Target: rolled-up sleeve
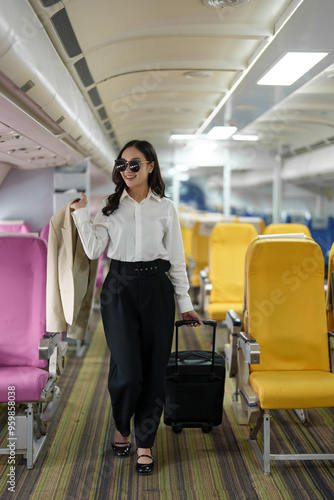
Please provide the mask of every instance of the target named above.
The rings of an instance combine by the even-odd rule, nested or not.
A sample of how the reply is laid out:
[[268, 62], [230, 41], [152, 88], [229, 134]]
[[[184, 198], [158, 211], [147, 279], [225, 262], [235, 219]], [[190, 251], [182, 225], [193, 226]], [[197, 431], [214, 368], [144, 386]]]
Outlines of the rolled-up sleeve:
[[103, 216], [98, 212], [93, 224], [89, 217], [88, 209], [86, 207], [75, 210], [75, 211], [71, 213], [76, 226], [85, 252], [88, 258], [92, 260], [98, 259], [104, 251], [107, 245], [109, 239], [108, 230], [103, 224], [102, 220]]
[[189, 288], [189, 282], [187, 277], [185, 260], [183, 244], [179, 220], [175, 206], [171, 202], [170, 207], [170, 211], [168, 219], [168, 226], [166, 229], [164, 237], [164, 245], [168, 253], [171, 266], [169, 273], [171, 281], [174, 287], [175, 296], [181, 313], [187, 312], [193, 310], [193, 306], [188, 292]]

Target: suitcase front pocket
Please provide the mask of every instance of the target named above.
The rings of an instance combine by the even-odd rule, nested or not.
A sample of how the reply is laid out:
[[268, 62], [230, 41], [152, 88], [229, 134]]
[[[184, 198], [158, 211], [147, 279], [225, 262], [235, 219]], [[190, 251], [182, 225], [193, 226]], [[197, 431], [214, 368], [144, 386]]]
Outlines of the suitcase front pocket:
[[212, 425], [219, 425], [222, 421], [222, 410], [224, 391], [224, 380], [218, 377], [214, 381], [210, 381], [208, 376], [202, 377], [203, 381], [187, 382], [182, 380], [178, 377], [176, 378], [172, 376], [166, 379], [166, 384], [167, 394], [164, 418], [165, 424], [170, 425], [173, 423], [189, 423], [196, 422], [209, 423]]

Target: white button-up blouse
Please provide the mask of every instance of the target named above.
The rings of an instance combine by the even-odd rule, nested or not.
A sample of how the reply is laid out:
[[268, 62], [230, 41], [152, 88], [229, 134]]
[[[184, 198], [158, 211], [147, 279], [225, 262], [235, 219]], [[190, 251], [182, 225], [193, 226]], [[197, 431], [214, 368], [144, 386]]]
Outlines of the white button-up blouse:
[[125, 188], [120, 199], [119, 208], [109, 216], [104, 216], [100, 209], [92, 223], [89, 218], [88, 208], [82, 208], [74, 211], [72, 215], [86, 254], [91, 259], [96, 259], [100, 257], [108, 244], [107, 256], [112, 259], [129, 262], [144, 261], [151, 261], [157, 259], [167, 260], [172, 264], [168, 273], [174, 288], [175, 296], [181, 313], [189, 311], [193, 309], [192, 303], [188, 293], [189, 285], [187, 276], [182, 238], [177, 212], [175, 206], [171, 200], [155, 195], [150, 189], [146, 198], [139, 203], [129, 196]]

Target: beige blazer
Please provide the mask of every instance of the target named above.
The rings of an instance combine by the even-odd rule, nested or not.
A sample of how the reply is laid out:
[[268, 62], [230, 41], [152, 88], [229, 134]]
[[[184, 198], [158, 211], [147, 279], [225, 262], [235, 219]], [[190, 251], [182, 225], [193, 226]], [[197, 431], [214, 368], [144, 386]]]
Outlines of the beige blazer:
[[94, 297], [95, 286], [98, 264], [98, 260], [89, 260], [85, 253], [71, 214], [70, 206], [74, 200], [72, 200], [54, 214], [49, 223], [49, 230], [47, 264], [46, 324], [48, 332], [67, 332], [67, 337], [81, 340], [85, 337]]

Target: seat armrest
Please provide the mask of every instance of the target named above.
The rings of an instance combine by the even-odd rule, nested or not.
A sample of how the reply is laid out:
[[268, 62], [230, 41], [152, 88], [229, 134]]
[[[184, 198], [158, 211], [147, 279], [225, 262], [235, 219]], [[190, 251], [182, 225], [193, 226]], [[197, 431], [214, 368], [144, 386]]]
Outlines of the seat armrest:
[[59, 333], [55, 332], [57, 333], [45, 334], [43, 337], [40, 341], [39, 346], [39, 359], [49, 360], [52, 355], [56, 347], [59, 346]]
[[237, 314], [233, 309], [231, 309], [226, 312], [226, 323], [228, 328], [231, 332], [233, 334], [239, 333], [241, 330], [241, 320]]
[[206, 270], [201, 270], [199, 273], [201, 277], [201, 278], [206, 279], [208, 277], [207, 274]]
[[228, 330], [230, 334], [230, 345], [226, 346], [227, 352], [227, 360], [228, 372], [230, 377], [234, 377], [237, 372], [237, 343], [238, 335], [241, 330], [241, 321], [236, 312], [231, 309], [226, 312], [226, 322]]
[[206, 295], [209, 294], [212, 289], [212, 285], [209, 278], [207, 273], [205, 270], [201, 270], [199, 273], [201, 282], [204, 287], [205, 293]]
[[201, 310], [204, 312], [206, 307], [209, 302], [209, 296], [210, 294], [212, 289], [212, 285], [208, 277], [208, 274], [206, 269], [199, 271], [200, 282], [199, 301], [199, 305]]
[[328, 332], [329, 336], [329, 352], [330, 356], [331, 372], [334, 373], [334, 332]]
[[250, 364], [260, 364], [260, 347], [256, 340], [252, 338], [247, 337], [243, 331], [238, 334], [238, 346], [242, 351], [246, 362]]

